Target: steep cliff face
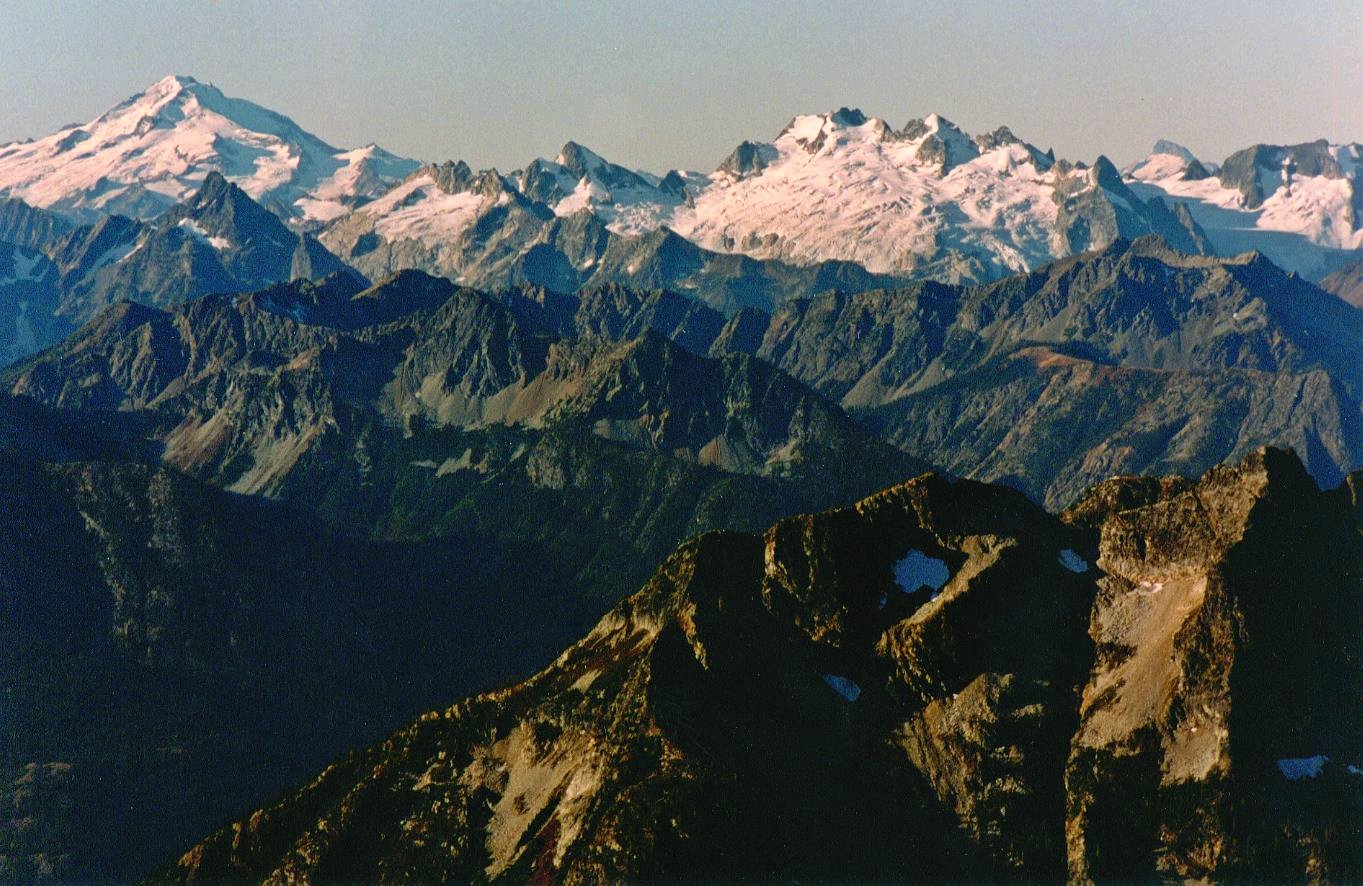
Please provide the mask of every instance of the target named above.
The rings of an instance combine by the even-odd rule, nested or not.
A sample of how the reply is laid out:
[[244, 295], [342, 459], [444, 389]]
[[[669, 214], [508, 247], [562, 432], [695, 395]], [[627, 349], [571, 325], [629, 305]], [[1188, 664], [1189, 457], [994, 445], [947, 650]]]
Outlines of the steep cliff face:
[[1322, 289], [1357, 307], [1363, 307], [1363, 259], [1352, 261], [1321, 279], [1319, 284]]
[[924, 470], [924, 464], [862, 430], [838, 407], [769, 365], [745, 355], [700, 357], [643, 326], [630, 341], [614, 342], [574, 325], [563, 338], [543, 331], [556, 325], [480, 294], [411, 270], [364, 291], [345, 276], [283, 284], [250, 294], [205, 297], [165, 311], [126, 302], [107, 310], [61, 345], [1, 373], [4, 386], [48, 406], [74, 425], [116, 425], [167, 464], [232, 492], [275, 497], [318, 515], [328, 526], [356, 536], [388, 540], [478, 534], [505, 538], [508, 544], [551, 542], [560, 557], [593, 573], [594, 617], [641, 583], [681, 539], [710, 528], [759, 529], [783, 515], [851, 501]]
[[1354, 354], [1363, 335], [1363, 312], [1252, 255], [1223, 259], [1179, 254], [1154, 237], [1109, 247], [985, 286], [967, 287], [928, 282], [873, 292], [831, 291], [787, 302], [770, 314], [750, 308], [728, 318], [680, 294], [609, 286], [562, 295], [522, 286], [495, 295], [527, 325], [571, 337], [630, 339], [650, 328], [695, 353], [750, 355], [772, 364], [842, 406], [865, 428], [949, 472], [1020, 489], [1053, 510], [1069, 506], [1090, 487], [1116, 474], [1197, 476], [1219, 462], [1237, 461], [1262, 445], [1294, 449], [1320, 485], [1334, 486], [1363, 462], [1362, 380]]
[[[333, 768], [299, 795], [212, 840], [183, 859], [184, 875], [265, 877], [271, 873], [389, 879], [447, 877], [758, 876], [799, 870], [867, 876], [926, 870], [944, 873], [970, 853], [944, 826], [956, 799], [971, 806], [967, 815], [990, 850], [976, 872], [1006, 870], [1010, 854], [1041, 871], [1062, 869], [1059, 780], [1077, 681], [1057, 647], [1032, 649], [998, 675], [1007, 652], [976, 653], [1020, 636], [1085, 601], [1085, 582], [1057, 561], [1069, 531], [1013, 492], [926, 477], [844, 510], [781, 522], [762, 537], [712, 533], [682, 547], [640, 593], [624, 602], [547, 670], [520, 687], [462, 703]], [[964, 730], [990, 755], [997, 743], [1024, 746], [998, 770], [1053, 769], [1048, 788], [1022, 801], [1050, 811], [1051, 833], [993, 841], [986, 833], [1016, 812], [997, 795], [975, 802], [948, 771], [954, 764], [942, 745]], [[1020, 710], [1035, 693], [1071, 696], [1055, 716]], [[1026, 568], [1035, 579], [1013, 586], [999, 580], [1007, 563]], [[981, 634], [960, 631], [973, 612], [992, 609]], [[1070, 617], [1069, 643], [1083, 643], [1082, 619]], [[932, 700], [966, 727], [946, 726]], [[966, 777], [991, 783], [1009, 778], [1001, 772]], [[995, 729], [995, 707], [1005, 708], [1007, 724]], [[1022, 630], [1004, 642], [1007, 621]]]
[[1358, 873], [1360, 777], [1348, 767], [1363, 745], [1359, 638], [1363, 630], [1363, 558], [1346, 488], [1321, 494], [1296, 460], [1281, 451], [1258, 451], [1239, 466], [1215, 469], [1196, 483], [1145, 496], [1128, 481], [1109, 483], [1073, 513], [1088, 523], [1102, 510], [1099, 591], [1090, 626], [1097, 656], [1084, 693], [1067, 773], [1069, 862], [1072, 875], [1087, 879], [1163, 876], [1289, 879]]
[[364, 278], [337, 259], [309, 234], [290, 230], [282, 220], [214, 171], [191, 196], [166, 210], [152, 223], [117, 215], [102, 215], [79, 227], [41, 225], [41, 218], [31, 218], [32, 228], [15, 217], [13, 202], [0, 199], [0, 234], [10, 231], [24, 246], [12, 247], [21, 250], [18, 274], [4, 254], [9, 245], [0, 243], [0, 364], [10, 363], [56, 343], [104, 309], [125, 300], [164, 307], [212, 293], [250, 290], [296, 279], [317, 280], [340, 274], [362, 284]]
[[1038, 271], [972, 289], [925, 283], [894, 292], [829, 293], [785, 305], [769, 317], [753, 312], [733, 318], [711, 348], [752, 352], [831, 398], [883, 436], [950, 472], [1015, 486], [1052, 508], [1066, 507], [1093, 485], [1114, 474], [1197, 474], [1265, 445], [1294, 448], [1320, 483], [1332, 486], [1363, 462], [1363, 426], [1358, 419], [1363, 380], [1354, 355], [1363, 327], [1363, 313], [1252, 254], [1226, 260], [1180, 255], [1152, 237], [1055, 263]]
[[1359, 876], [1359, 696], [1360, 545], [1348, 490], [1321, 494], [1291, 455], [1265, 450], [1197, 482], [1117, 480], [1100, 487], [1061, 521], [1006, 489], [926, 475], [847, 508], [783, 521], [761, 536], [710, 533], [682, 546], [642, 590], [613, 609], [588, 636], [529, 682], [427, 715], [385, 742], [337, 763], [299, 791], [217, 833], [184, 855], [167, 879], [264, 878], [380, 879], [490, 878], [580, 880], [623, 877], [1074, 878]]

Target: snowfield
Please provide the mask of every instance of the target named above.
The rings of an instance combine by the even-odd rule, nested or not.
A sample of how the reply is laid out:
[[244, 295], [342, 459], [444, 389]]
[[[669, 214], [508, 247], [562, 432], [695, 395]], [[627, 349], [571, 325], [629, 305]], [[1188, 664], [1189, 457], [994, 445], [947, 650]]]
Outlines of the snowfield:
[[[1029, 269], [1052, 259], [1056, 208], [1054, 194], [1055, 175], [1022, 144], [1008, 144], [980, 155], [967, 137], [935, 115], [924, 121], [929, 131], [915, 140], [898, 138], [883, 121], [871, 118], [859, 125], [848, 125], [833, 115], [798, 117], [773, 145], [777, 158], [756, 175], [717, 174], [671, 220], [671, 228], [708, 249], [807, 264], [829, 259], [851, 260], [879, 273], [913, 273], [923, 256], [935, 253], [940, 245], [988, 254], [1000, 272]], [[946, 164], [919, 159], [924, 141], [946, 134]]]
[[1338, 253], [1363, 249], [1363, 231], [1359, 217], [1363, 201], [1358, 195], [1358, 174], [1363, 145], [1329, 145], [1329, 152], [1345, 177], [1287, 174], [1280, 168], [1258, 168], [1257, 183], [1266, 196], [1259, 207], [1249, 208], [1244, 193], [1224, 185], [1216, 176], [1187, 180], [1188, 159], [1175, 153], [1155, 153], [1126, 170], [1127, 184], [1143, 198], [1160, 197], [1172, 203], [1182, 203], [1206, 233], [1216, 252], [1226, 255], [1257, 250], [1282, 267], [1313, 278], [1324, 275], [1343, 259]]
[[386, 195], [362, 209], [376, 219], [374, 230], [388, 241], [416, 240], [430, 247], [457, 239], [474, 223], [485, 198], [478, 193], [464, 192], [449, 194], [440, 189], [433, 178], [427, 175], [414, 177], [398, 186]]

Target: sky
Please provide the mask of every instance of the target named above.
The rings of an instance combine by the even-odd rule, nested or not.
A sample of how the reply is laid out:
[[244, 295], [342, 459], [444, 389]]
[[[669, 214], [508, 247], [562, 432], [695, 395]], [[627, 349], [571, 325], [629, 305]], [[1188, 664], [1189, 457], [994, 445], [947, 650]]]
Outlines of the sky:
[[424, 160], [464, 159], [474, 167], [510, 171], [539, 156], [551, 157], [571, 138], [626, 166], [661, 172], [671, 168], [711, 170], [742, 140], [772, 140], [793, 115], [855, 106], [896, 126], [936, 111], [973, 134], [1007, 124], [1019, 136], [1070, 159], [1090, 161], [1102, 152], [1120, 165], [1143, 156], [1158, 137], [1172, 138], [1210, 161], [1257, 142], [1363, 141], [1363, 3], [1357, 2], [1004, 2], [709, 2], [477, 2], [196, 2], [0, 0], [0, 142], [45, 135], [68, 123], [85, 122], [169, 73], [186, 74], [278, 111], [339, 148], [377, 142], [391, 151]]

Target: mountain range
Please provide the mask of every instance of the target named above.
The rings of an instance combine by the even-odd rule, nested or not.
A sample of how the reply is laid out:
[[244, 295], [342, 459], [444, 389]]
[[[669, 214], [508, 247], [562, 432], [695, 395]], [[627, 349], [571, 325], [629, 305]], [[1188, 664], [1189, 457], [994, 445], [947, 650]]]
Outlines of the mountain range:
[[85, 125], [0, 149], [0, 728], [0, 881], [802, 879], [1347, 880], [1361, 878], [1363, 531], [1363, 235], [1357, 234], [1357, 145], [1257, 145], [1214, 164], [1167, 140], [1134, 165], [1068, 162], [1002, 129], [973, 137], [937, 114], [896, 127], [852, 109], [797, 117], [771, 141], [743, 141], [713, 172], [628, 170], [575, 142], [510, 173], [333, 148], [284, 117], [186, 77], [169, 77]]
[[1054, 508], [1064, 508], [1095, 483], [1113, 474], [1177, 472], [1191, 476], [1268, 444], [1294, 448], [1320, 483], [1334, 485], [1363, 458], [1357, 350], [1363, 331], [1357, 310], [1254, 253], [1227, 259], [1182, 254], [1149, 236], [1055, 263], [1043, 269], [982, 286], [953, 286], [929, 282], [858, 293], [830, 292], [791, 301], [771, 314], [749, 308], [730, 318], [681, 296], [611, 287], [568, 295], [524, 288], [500, 291], [499, 297], [526, 320], [560, 330], [619, 338], [649, 326], [696, 353], [751, 355], [771, 363], [838, 403], [868, 430], [950, 472], [1010, 484]]
[[[210, 172], [197, 192], [148, 223], [116, 214], [79, 226], [55, 228], [34, 246], [0, 245], [14, 256], [12, 271], [0, 270], [0, 361], [11, 362], [58, 340], [113, 301], [130, 298], [147, 305], [170, 305], [212, 292], [249, 290], [297, 278], [318, 278], [342, 271], [358, 276], [305, 232], [291, 231], [283, 222], [218, 173]], [[39, 229], [49, 215], [20, 207], [13, 213], [15, 224]]]
[[[1257, 249], [1280, 266], [1318, 280], [1358, 260], [1357, 145], [1255, 146], [1213, 166], [1173, 143], [1161, 140], [1152, 155], [1121, 173], [1103, 156], [1089, 165], [1058, 159], [1002, 128], [972, 137], [938, 114], [899, 127], [850, 109], [795, 118], [772, 142], [744, 142], [710, 174], [674, 170], [662, 175], [627, 169], [576, 143], [505, 175], [457, 161], [422, 165], [373, 148], [338, 152], [285, 117], [186, 77], [168, 77], [90, 122], [35, 141], [0, 146], [0, 240], [42, 251], [62, 268], [57, 292], [38, 298], [0, 283], [0, 352], [13, 359], [54, 341], [105, 303], [108, 290], [159, 305], [212, 291], [247, 290], [302, 275], [317, 279], [345, 265], [372, 281], [415, 268], [485, 290], [530, 283], [563, 292], [611, 284], [684, 291], [731, 315], [747, 306], [770, 312], [789, 300], [828, 290], [860, 291], [924, 280], [980, 284], [1123, 240], [1157, 233], [1177, 250], [1227, 257]], [[240, 221], [218, 207], [206, 222], [205, 205], [223, 200], [221, 175]]]
[[[705, 250], [800, 266], [850, 260], [874, 274], [959, 281], [989, 280], [1123, 237], [1159, 232], [1181, 247], [1193, 249], [1200, 234], [1185, 215], [1135, 198], [1105, 158], [1091, 168], [1056, 161], [1002, 129], [987, 138], [973, 140], [936, 115], [896, 131], [883, 122], [846, 109], [828, 114], [796, 118], [773, 144], [744, 143], [712, 175], [672, 172], [661, 178], [625, 169], [570, 141], [553, 161], [539, 160], [504, 177], [492, 169], [475, 175], [466, 164], [427, 169], [322, 235], [333, 250], [368, 273], [375, 251], [395, 271], [394, 262], [462, 276], [482, 287], [509, 281], [493, 274], [469, 247], [506, 239], [508, 229], [528, 228], [582, 277], [600, 283], [611, 234], [637, 239], [665, 229]], [[563, 248], [561, 229], [565, 225], [593, 231], [596, 249]], [[613, 280], [634, 283], [640, 261], [634, 257]], [[428, 259], [416, 243], [442, 254]]]
[[[185, 843], [217, 821], [445, 697], [537, 668], [686, 538], [709, 529], [752, 531], [787, 514], [851, 500], [943, 462], [954, 472], [999, 480], [1059, 510], [1118, 472], [1170, 470], [1189, 475], [1274, 443], [1294, 446], [1318, 479], [1337, 485], [1360, 458], [1358, 369], [1348, 350], [1363, 332], [1355, 309], [1255, 255], [1230, 261], [1182, 254], [1147, 238], [979, 288], [936, 284], [793, 301], [773, 316], [749, 308], [733, 318], [680, 294], [612, 286], [566, 294], [525, 286], [487, 294], [411, 270], [367, 288], [350, 272], [156, 308], [125, 301], [107, 307], [63, 342], [2, 372], [16, 476], [34, 477], [10, 499], [25, 517], [8, 552], [18, 635], [58, 638], [41, 602], [74, 585], [91, 589], [89, 624], [54, 647], [17, 643], [9, 720], [26, 739], [7, 763], [18, 803], [34, 821], [1, 855], [57, 860], [62, 877], [147, 870], [153, 855], [121, 856], [76, 815], [129, 821], [153, 848]], [[330, 642], [279, 662], [196, 664], [201, 644], [294, 645], [271, 620], [219, 630], [260, 594], [276, 594], [304, 631], [321, 592], [335, 604], [354, 597], [350, 629], [383, 654]], [[117, 699], [138, 725], [94, 743], [52, 717], [89, 706], [93, 696]], [[210, 789], [196, 808], [175, 805], [185, 778], [209, 785], [247, 769], [258, 773], [257, 792]], [[279, 729], [292, 736], [317, 721], [331, 723], [325, 741], [291, 740], [253, 761]], [[74, 655], [91, 673], [128, 675], [116, 688], [63, 677]], [[148, 711], [147, 680], [173, 680], [179, 702]], [[148, 740], [175, 749], [174, 765], [137, 756]], [[205, 721], [196, 706], [209, 685], [224, 714]], [[32, 780], [50, 779], [51, 802], [32, 800]], [[73, 545], [65, 555], [33, 542], [35, 535]], [[122, 807], [115, 799], [137, 786], [144, 800]], [[234, 552], [240, 538], [254, 539], [251, 557]], [[495, 651], [515, 636], [516, 656]], [[221, 746], [239, 755], [222, 768]], [[153, 634], [167, 651], [148, 652]]]
[[1359, 178], [1363, 144], [1332, 144], [1323, 139], [1298, 145], [1256, 145], [1234, 153], [1217, 166], [1201, 163], [1188, 150], [1169, 142], [1160, 142], [1149, 157], [1128, 169], [1125, 175], [1132, 191], [1145, 199], [1161, 198], [1176, 208], [1182, 205], [1205, 233], [1210, 247], [1221, 255], [1257, 249], [1281, 267], [1317, 279], [1355, 260], [1363, 241], [1363, 190]]
[[[975, 288], [923, 282], [905, 288], [795, 299], [771, 315], [751, 308], [731, 317], [679, 294], [608, 286], [568, 295], [525, 285], [486, 295], [410, 270], [368, 289], [344, 271], [315, 284], [282, 284], [249, 294], [211, 296], [162, 310], [125, 302], [104, 311], [63, 343], [0, 374], [7, 391], [59, 409], [141, 414], [165, 461], [238, 492], [284, 495], [295, 466], [332, 465], [362, 427], [551, 427], [569, 420], [602, 438], [744, 474], [781, 475], [789, 466], [823, 463], [860, 434], [958, 474], [1007, 483], [1054, 508], [1065, 507], [1091, 486], [1116, 473], [1198, 473], [1267, 444], [1294, 448], [1320, 483], [1334, 485], [1363, 461], [1363, 372], [1354, 356], [1363, 337], [1363, 314], [1253, 253], [1233, 260], [1184, 255], [1149, 237], [1053, 264], [1041, 270]], [[734, 423], [732, 403], [762, 410], [761, 402], [779, 403], [813, 425]]]

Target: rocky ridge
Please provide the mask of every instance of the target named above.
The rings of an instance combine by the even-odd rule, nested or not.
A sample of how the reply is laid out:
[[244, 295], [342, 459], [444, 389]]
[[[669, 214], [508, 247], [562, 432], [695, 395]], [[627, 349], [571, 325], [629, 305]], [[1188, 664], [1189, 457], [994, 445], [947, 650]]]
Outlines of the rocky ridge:
[[308, 785], [206, 839], [186, 853], [164, 879], [364, 878], [371, 879], [852, 876], [871, 878], [1351, 878], [1359, 875], [1360, 729], [1359, 706], [1360, 542], [1350, 484], [1323, 494], [1289, 453], [1264, 449], [1196, 481], [1119, 479], [1103, 484], [1058, 520], [1009, 490], [924, 476], [845, 509], [782, 521], [761, 536], [711, 533], [686, 544], [643, 586], [536, 678], [426, 715], [380, 744], [336, 762]]

